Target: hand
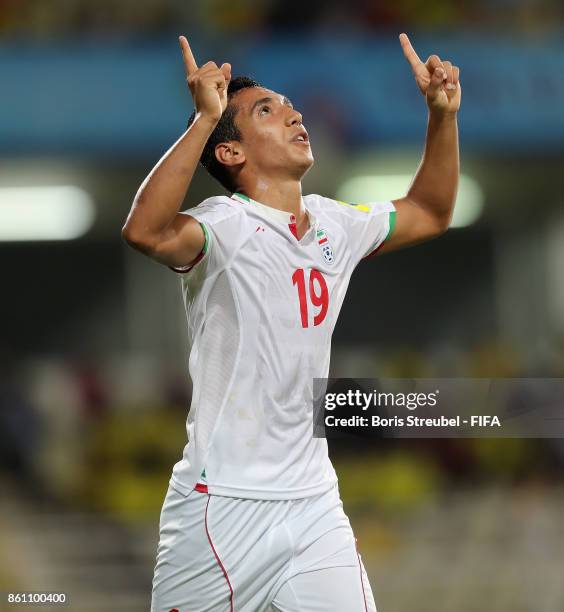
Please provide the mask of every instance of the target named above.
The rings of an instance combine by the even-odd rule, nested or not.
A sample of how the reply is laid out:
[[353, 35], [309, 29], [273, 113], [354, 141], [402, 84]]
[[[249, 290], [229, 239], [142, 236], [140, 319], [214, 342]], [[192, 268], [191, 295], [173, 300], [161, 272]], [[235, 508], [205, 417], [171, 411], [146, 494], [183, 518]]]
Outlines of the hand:
[[187, 80], [195, 106], [196, 112], [213, 121], [218, 122], [227, 105], [227, 91], [231, 76], [231, 66], [228, 62], [223, 64], [219, 69], [215, 62], [209, 62], [198, 68], [187, 39], [180, 35], [179, 40], [182, 51], [186, 72]]
[[425, 63], [421, 61], [411, 44], [407, 35], [403, 32], [399, 37], [403, 52], [413, 71], [417, 85], [425, 97], [430, 111], [439, 114], [456, 113], [460, 107], [461, 97], [461, 88], [459, 80], [459, 68], [452, 65], [451, 61], [442, 60], [436, 55], [431, 55]]

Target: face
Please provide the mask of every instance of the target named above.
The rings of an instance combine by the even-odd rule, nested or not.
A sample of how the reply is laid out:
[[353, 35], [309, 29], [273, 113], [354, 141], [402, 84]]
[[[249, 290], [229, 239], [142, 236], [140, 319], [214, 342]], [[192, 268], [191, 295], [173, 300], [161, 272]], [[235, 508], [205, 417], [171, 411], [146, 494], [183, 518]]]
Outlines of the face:
[[302, 115], [294, 109], [292, 103], [286, 97], [261, 87], [242, 89], [234, 95], [231, 102], [237, 106], [235, 121], [242, 137], [240, 145], [245, 164], [245, 172], [251, 172], [266, 178], [290, 178], [300, 180], [313, 164], [314, 160], [311, 149], [307, 132], [302, 124]]

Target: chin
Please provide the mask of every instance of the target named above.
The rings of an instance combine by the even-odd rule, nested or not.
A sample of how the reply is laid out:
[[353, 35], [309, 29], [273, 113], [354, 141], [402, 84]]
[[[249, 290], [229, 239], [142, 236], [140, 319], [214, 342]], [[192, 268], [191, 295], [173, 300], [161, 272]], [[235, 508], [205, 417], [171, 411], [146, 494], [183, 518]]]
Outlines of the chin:
[[314, 160], [313, 156], [312, 156], [309, 161], [308, 165], [305, 168], [303, 174], [304, 175], [312, 168], [314, 164]]
[[311, 168], [313, 166], [314, 162], [313, 158], [310, 158], [307, 162], [303, 162], [294, 166], [295, 172], [295, 177], [300, 180], [304, 177]]
[[296, 164], [296, 166], [302, 174], [302, 176], [306, 174], [314, 164], [314, 158], [312, 152], [308, 155], [301, 158]]

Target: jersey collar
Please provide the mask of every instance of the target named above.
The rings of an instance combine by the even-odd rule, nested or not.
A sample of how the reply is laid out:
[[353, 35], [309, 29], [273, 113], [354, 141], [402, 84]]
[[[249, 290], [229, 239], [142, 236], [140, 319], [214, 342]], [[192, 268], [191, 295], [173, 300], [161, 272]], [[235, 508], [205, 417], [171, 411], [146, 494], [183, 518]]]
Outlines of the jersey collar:
[[[247, 196], [240, 193], [235, 193], [230, 197], [233, 199], [244, 204], [250, 204], [261, 214], [273, 220], [286, 224], [291, 227], [296, 225], [296, 219], [295, 214], [268, 206], [252, 199]], [[304, 205], [305, 211], [309, 220], [309, 228], [306, 233], [306, 236], [312, 228], [316, 229], [317, 225], [317, 221], [314, 215]]]

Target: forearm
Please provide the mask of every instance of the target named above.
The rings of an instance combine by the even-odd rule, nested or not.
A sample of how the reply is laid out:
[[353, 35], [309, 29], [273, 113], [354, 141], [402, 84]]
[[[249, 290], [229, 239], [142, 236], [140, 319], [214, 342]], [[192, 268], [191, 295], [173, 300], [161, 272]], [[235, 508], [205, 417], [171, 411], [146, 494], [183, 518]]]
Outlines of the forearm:
[[435, 217], [439, 223], [448, 225], [450, 221], [454, 207], [458, 185], [459, 173], [459, 151], [457, 121], [457, 113], [447, 113], [440, 115], [433, 113], [429, 113], [426, 141], [423, 158], [407, 195], [409, 199]]
[[205, 145], [216, 124], [214, 120], [198, 115], [190, 127], [163, 156], [140, 186], [122, 232], [125, 239], [134, 242], [160, 235], [174, 219], [181, 207], [191, 182]]

